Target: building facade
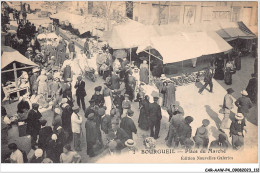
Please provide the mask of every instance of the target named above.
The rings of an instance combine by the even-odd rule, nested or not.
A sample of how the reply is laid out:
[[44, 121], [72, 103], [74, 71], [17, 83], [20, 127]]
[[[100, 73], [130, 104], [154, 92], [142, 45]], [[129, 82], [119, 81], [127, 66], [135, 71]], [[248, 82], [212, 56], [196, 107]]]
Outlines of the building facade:
[[170, 23], [181, 24], [188, 24], [205, 22], [218, 21], [227, 21], [232, 22], [243, 21], [246, 25], [251, 26], [257, 26], [258, 22], [258, 2], [248, 1], [233, 2], [229, 1], [202, 2], [175, 2], [171, 1], [149, 2], [144, 2], [134, 2], [133, 9], [133, 20], [138, 21], [144, 24], [155, 25], [172, 24]]

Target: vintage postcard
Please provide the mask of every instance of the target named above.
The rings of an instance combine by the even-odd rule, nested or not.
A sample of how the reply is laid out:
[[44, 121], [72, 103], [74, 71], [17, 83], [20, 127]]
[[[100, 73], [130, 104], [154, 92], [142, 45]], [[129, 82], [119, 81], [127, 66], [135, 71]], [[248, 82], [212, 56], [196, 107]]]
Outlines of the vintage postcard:
[[[5, 164], [26, 163], [141, 163], [258, 163], [258, 6], [258, 1], [196, 1], [68, 1], [1, 1], [1, 20], [1, 153], [1, 162]], [[248, 171], [257, 172], [258, 168]]]

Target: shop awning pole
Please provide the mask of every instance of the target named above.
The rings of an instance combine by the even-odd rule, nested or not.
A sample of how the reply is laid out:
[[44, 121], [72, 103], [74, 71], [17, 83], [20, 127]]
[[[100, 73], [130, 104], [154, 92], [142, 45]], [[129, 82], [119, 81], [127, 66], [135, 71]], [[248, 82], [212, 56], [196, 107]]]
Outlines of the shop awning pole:
[[132, 50], [130, 47], [130, 64], [132, 64], [131, 58], [131, 54]]
[[150, 55], [156, 58], [161, 61], [164, 61], [162, 59], [150, 53], [150, 49], [149, 47], [149, 52], [145, 50], [143, 51]]
[[[14, 74], [15, 80], [16, 89], [18, 89], [18, 80], [17, 76], [16, 63], [13, 63]], [[19, 91], [17, 91], [17, 92], [17, 96], [19, 99], [20, 95]]]
[[150, 70], [151, 60], [150, 47], [149, 49], [149, 85], [150, 83]]

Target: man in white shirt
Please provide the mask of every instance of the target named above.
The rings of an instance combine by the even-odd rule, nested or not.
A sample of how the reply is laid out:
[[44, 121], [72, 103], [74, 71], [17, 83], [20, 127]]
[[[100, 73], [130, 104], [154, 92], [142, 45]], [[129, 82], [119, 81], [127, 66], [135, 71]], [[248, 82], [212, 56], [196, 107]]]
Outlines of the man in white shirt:
[[79, 106], [75, 106], [71, 109], [73, 109], [73, 112], [71, 118], [71, 122], [73, 135], [74, 145], [74, 149], [77, 151], [81, 151], [80, 142], [81, 127], [82, 121], [82, 117], [83, 116], [79, 115]]
[[11, 163], [24, 163], [23, 156], [22, 152], [20, 151], [15, 143], [12, 143], [8, 145], [8, 147], [12, 152], [10, 156]]

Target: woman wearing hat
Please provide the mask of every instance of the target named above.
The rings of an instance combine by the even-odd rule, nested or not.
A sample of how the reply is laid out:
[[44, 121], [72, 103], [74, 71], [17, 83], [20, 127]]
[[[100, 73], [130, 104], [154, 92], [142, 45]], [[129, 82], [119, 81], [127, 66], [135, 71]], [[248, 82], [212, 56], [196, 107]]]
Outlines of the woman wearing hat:
[[57, 129], [57, 127], [62, 126], [61, 111], [59, 108], [55, 108], [54, 113], [52, 124], [54, 131], [55, 133]]
[[206, 128], [209, 124], [210, 123], [208, 119], [204, 119], [202, 122], [203, 125], [197, 129], [196, 133], [193, 139], [194, 139], [195, 143], [195, 147], [198, 148], [204, 148], [204, 149], [208, 147], [209, 140], [208, 129]]
[[231, 94], [235, 91], [231, 88], [228, 88], [227, 90], [227, 94], [225, 95], [223, 103], [223, 108], [222, 106], [224, 113], [223, 111], [224, 115], [224, 116], [220, 126], [220, 130], [223, 131], [223, 129], [228, 129], [230, 126], [230, 122], [229, 124], [230, 119], [229, 118], [231, 111], [233, 108], [233, 99]]
[[236, 148], [236, 143], [239, 142], [240, 142], [242, 147], [244, 144], [244, 130], [246, 131], [245, 127], [246, 125], [244, 115], [241, 113], [237, 113], [235, 116], [235, 121], [232, 122], [230, 128], [230, 135], [232, 138], [232, 145], [235, 150]]
[[139, 71], [140, 77], [140, 82], [144, 82], [146, 84], [150, 83], [149, 82], [149, 70], [148, 65], [146, 60], [144, 60], [142, 64], [140, 66], [140, 73]]
[[129, 99], [129, 95], [127, 94], [124, 95], [125, 98], [122, 103], [123, 112], [123, 116], [126, 116], [128, 110], [131, 109], [131, 101]]
[[257, 75], [253, 73], [252, 75], [251, 73], [251, 77], [253, 77], [249, 80], [246, 90], [248, 92], [248, 96], [252, 102], [252, 103], [256, 104], [257, 102], [258, 85], [258, 82]]

